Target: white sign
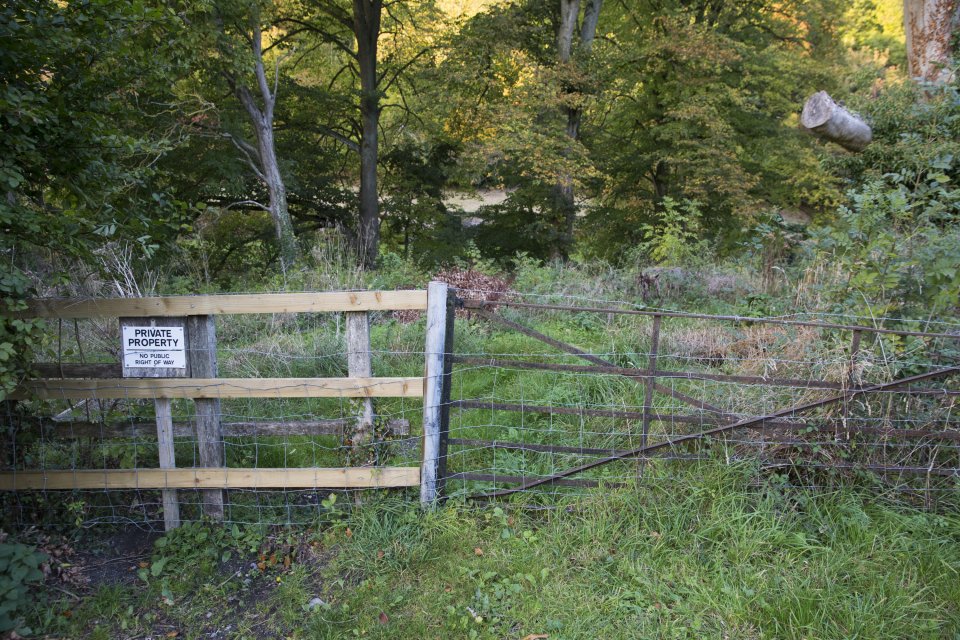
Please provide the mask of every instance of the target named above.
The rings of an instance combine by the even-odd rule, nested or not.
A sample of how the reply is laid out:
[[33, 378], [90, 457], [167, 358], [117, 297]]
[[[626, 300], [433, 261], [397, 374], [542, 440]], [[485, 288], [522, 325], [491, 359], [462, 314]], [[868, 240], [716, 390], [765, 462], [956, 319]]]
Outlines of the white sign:
[[122, 326], [122, 337], [123, 363], [124, 368], [173, 368], [186, 369], [184, 327], [144, 327]]

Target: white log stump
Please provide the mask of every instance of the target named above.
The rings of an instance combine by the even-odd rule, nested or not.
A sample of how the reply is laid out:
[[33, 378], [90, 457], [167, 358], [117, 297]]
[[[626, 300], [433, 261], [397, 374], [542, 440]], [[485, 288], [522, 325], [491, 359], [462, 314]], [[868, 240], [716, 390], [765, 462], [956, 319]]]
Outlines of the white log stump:
[[860, 152], [872, 141], [872, 131], [869, 125], [860, 118], [835, 102], [824, 90], [810, 97], [804, 105], [800, 120], [801, 126], [816, 136], [837, 144], [852, 152]]

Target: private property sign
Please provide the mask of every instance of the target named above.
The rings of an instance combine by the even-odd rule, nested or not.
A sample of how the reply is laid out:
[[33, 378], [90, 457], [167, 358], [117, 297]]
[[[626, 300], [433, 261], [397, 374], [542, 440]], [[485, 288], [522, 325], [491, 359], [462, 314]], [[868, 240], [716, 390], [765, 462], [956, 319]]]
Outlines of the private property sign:
[[186, 360], [185, 330], [183, 326], [131, 326], [123, 325], [122, 333], [123, 369], [186, 369]]

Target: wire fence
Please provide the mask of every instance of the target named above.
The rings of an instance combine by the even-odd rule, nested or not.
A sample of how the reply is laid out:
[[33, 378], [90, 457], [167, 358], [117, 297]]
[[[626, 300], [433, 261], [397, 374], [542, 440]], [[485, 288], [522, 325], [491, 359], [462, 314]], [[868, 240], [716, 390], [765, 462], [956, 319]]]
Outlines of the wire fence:
[[[960, 328], [952, 322], [859, 324], [859, 318], [710, 316], [568, 297], [460, 290], [443, 410], [446, 418], [440, 464], [444, 495], [453, 499], [516, 498], [530, 505], [556, 506], [600, 489], [642, 488], [646, 483], [669, 482], [690, 470], [693, 462], [754, 464], [757, 485], [829, 488], [852, 481], [932, 508], [955, 503], [960, 495], [960, 417], [955, 416]], [[347, 313], [254, 313], [216, 317], [218, 377], [231, 380], [273, 380], [257, 397], [235, 397], [222, 389], [211, 397], [219, 401], [220, 443], [225, 469], [247, 471], [415, 467], [422, 463], [423, 399], [402, 394], [373, 399], [371, 428], [358, 435], [357, 426], [366, 401], [363, 397], [289, 397], [286, 386], [303, 386], [303, 396], [319, 395], [319, 379], [345, 378], [352, 372]], [[68, 471], [77, 474], [162, 467], [163, 450], [157, 438], [156, 397], [101, 397], [93, 384], [86, 398], [60, 398], [54, 385], [46, 398], [3, 403], [4, 473]], [[5, 526], [90, 526], [108, 524], [158, 528], [164, 524], [164, 493], [156, 488], [0, 491]], [[49, 380], [93, 380], [121, 376], [120, 330], [116, 318], [60, 319], [49, 322], [44, 350], [34, 368]], [[426, 324], [422, 312], [369, 311], [370, 376], [411, 379], [424, 376]], [[316, 487], [227, 488], [223, 502], [223, 521], [245, 523], [311, 524], [330, 511], [324, 501], [332, 490]], [[176, 469], [205, 468], [202, 407], [188, 397], [171, 400], [172, 451]], [[176, 487], [181, 520], [201, 519], [207, 504], [207, 490]]]
[[[217, 378], [246, 381], [273, 380], [274, 386], [258, 391], [259, 397], [233, 397], [229, 385], [214, 384], [203, 396], [218, 401], [223, 466], [230, 470], [364, 469], [379, 470], [385, 466], [412, 467], [419, 465], [423, 401], [417, 396], [375, 397], [373, 422], [362, 434], [357, 431], [366, 400], [361, 397], [322, 397], [328, 379], [351, 379], [346, 313], [266, 313], [216, 317]], [[13, 477], [31, 472], [112, 472], [119, 469], [143, 472], [162, 466], [154, 394], [138, 394], [135, 380], [124, 380], [128, 392], [104, 394], [100, 378], [121, 378], [120, 326], [116, 318], [51, 320], [35, 370], [47, 379], [48, 398], [2, 402], [5, 437], [3, 471]], [[97, 489], [0, 492], [6, 527], [120, 524], [163, 529], [164, 512], [161, 490], [151, 489]], [[383, 379], [422, 379], [424, 363], [424, 323], [421, 314], [385, 312], [369, 312], [369, 358], [373, 383], [360, 390], [374, 396], [384, 391]], [[224, 493], [223, 520], [228, 523], [311, 523], [328, 510], [322, 504], [332, 491], [291, 482], [291, 488], [230, 488]], [[170, 400], [173, 450], [176, 469], [205, 468], [198, 428], [204, 417], [200, 403], [184, 397]], [[204, 513], [205, 491], [177, 488], [181, 521], [199, 520]], [[60, 390], [79, 386], [84, 399], [58, 398]], [[163, 381], [189, 389], [193, 383], [188, 379]]]
[[485, 292], [461, 292], [466, 310], [457, 330], [448, 470], [449, 494], [475, 498], [517, 496], [522, 500], [550, 503], [602, 487], [636, 487], [688, 469], [691, 461], [745, 462], [755, 466], [757, 482], [819, 489], [853, 481], [933, 507], [955, 502], [960, 486], [960, 419], [953, 415], [959, 392], [956, 373], [958, 333], [954, 324], [929, 322], [923, 328], [890, 320], [870, 326], [835, 318], [747, 318], [666, 311], [515, 294], [491, 300]]

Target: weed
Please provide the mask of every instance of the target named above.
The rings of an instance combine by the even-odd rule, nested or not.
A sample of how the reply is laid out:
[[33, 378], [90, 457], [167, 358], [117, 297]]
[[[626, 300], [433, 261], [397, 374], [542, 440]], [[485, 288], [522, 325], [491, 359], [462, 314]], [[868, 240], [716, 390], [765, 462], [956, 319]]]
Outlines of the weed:
[[24, 625], [23, 615], [29, 602], [28, 592], [31, 585], [40, 582], [44, 577], [40, 567], [48, 558], [45, 554], [38, 552], [35, 548], [19, 543], [0, 542], [0, 632], [13, 632], [23, 635], [28, 635], [33, 632]]

